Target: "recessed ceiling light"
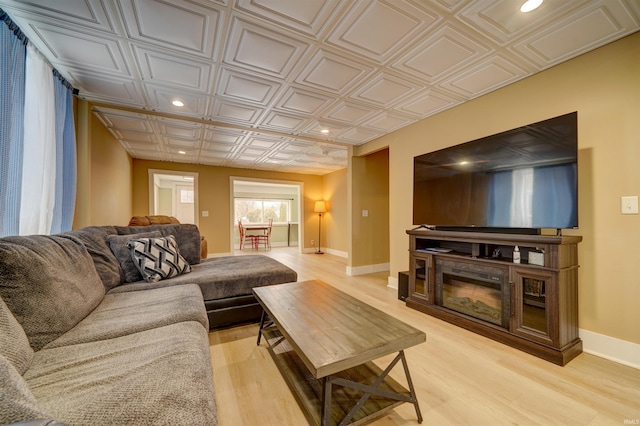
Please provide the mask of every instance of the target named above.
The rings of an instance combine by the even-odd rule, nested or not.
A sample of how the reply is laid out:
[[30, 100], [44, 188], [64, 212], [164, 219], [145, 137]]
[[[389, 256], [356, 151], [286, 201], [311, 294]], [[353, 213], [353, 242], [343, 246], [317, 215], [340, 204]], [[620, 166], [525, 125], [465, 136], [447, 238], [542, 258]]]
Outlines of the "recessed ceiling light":
[[181, 150], [179, 151], [178, 152], [178, 153], [183, 155], [187, 153], [186, 152]]
[[536, 9], [542, 4], [543, 0], [528, 0], [521, 6], [520, 11], [526, 13], [532, 11]]
[[181, 101], [180, 100], [176, 100], [172, 101], [172, 103], [174, 106], [180, 107], [183, 107], [184, 105], [185, 104]]
[[328, 134], [330, 132], [329, 129], [323, 129], [319, 131], [324, 134]]

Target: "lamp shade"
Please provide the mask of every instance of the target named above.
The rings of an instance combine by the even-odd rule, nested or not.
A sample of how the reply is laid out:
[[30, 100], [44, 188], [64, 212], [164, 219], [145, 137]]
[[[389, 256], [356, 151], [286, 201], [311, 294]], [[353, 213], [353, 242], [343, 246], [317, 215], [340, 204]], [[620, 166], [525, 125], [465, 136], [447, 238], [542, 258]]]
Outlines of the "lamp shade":
[[327, 211], [325, 201], [316, 201], [315, 203], [314, 212], [317, 213], [324, 213]]

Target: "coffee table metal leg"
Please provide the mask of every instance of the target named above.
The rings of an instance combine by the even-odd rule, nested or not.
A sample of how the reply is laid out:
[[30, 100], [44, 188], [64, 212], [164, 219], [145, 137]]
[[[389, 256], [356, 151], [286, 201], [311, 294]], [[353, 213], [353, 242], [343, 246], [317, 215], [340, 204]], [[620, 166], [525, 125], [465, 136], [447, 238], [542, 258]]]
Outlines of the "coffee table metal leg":
[[266, 312], [263, 308], [263, 310], [261, 315], [260, 326], [258, 331], [257, 344], [259, 347], [261, 340], [262, 330], [264, 327]]
[[405, 357], [403, 349], [402, 351], [401, 349], [400, 354], [407, 382], [409, 387], [410, 395], [416, 411], [417, 420], [420, 425], [423, 421], [423, 420], [419, 406], [418, 401], [409, 371], [408, 364]]
[[331, 403], [332, 387], [332, 383], [329, 377], [322, 378], [323, 387], [322, 404], [321, 425], [324, 426], [330, 424], [331, 416]]
[[[339, 426], [347, 425], [355, 415], [372, 395], [378, 395], [390, 399], [412, 403], [415, 407], [418, 423], [422, 423], [423, 420], [403, 349], [401, 350], [395, 358], [377, 378], [372, 384], [368, 385], [339, 377], [335, 376], [327, 376], [322, 379], [323, 387], [321, 425], [328, 425], [331, 414], [331, 400], [332, 386], [334, 383], [338, 386], [346, 387], [359, 390], [363, 392], [362, 396], [340, 422]], [[379, 387], [394, 367], [400, 360], [402, 363], [409, 389], [409, 395], [397, 393], [379, 388]]]

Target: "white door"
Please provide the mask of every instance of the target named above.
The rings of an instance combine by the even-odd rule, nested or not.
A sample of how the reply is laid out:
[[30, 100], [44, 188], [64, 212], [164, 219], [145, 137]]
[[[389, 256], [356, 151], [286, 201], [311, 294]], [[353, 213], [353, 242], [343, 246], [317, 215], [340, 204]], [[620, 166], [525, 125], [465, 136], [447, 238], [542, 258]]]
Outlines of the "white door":
[[174, 198], [176, 202], [175, 205], [175, 217], [182, 223], [194, 224], [194, 188], [192, 184], [177, 184], [175, 187], [176, 196]]

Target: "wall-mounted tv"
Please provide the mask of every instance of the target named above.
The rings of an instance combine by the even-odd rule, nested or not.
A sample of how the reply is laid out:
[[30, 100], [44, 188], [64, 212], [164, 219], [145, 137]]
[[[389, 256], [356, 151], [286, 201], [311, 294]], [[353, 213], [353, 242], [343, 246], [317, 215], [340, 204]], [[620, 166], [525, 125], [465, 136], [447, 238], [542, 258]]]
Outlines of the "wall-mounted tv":
[[577, 111], [557, 117], [419, 156], [414, 159], [413, 224], [445, 229], [449, 228], [499, 230], [538, 230], [542, 228], [566, 229], [578, 227], [577, 181]]

